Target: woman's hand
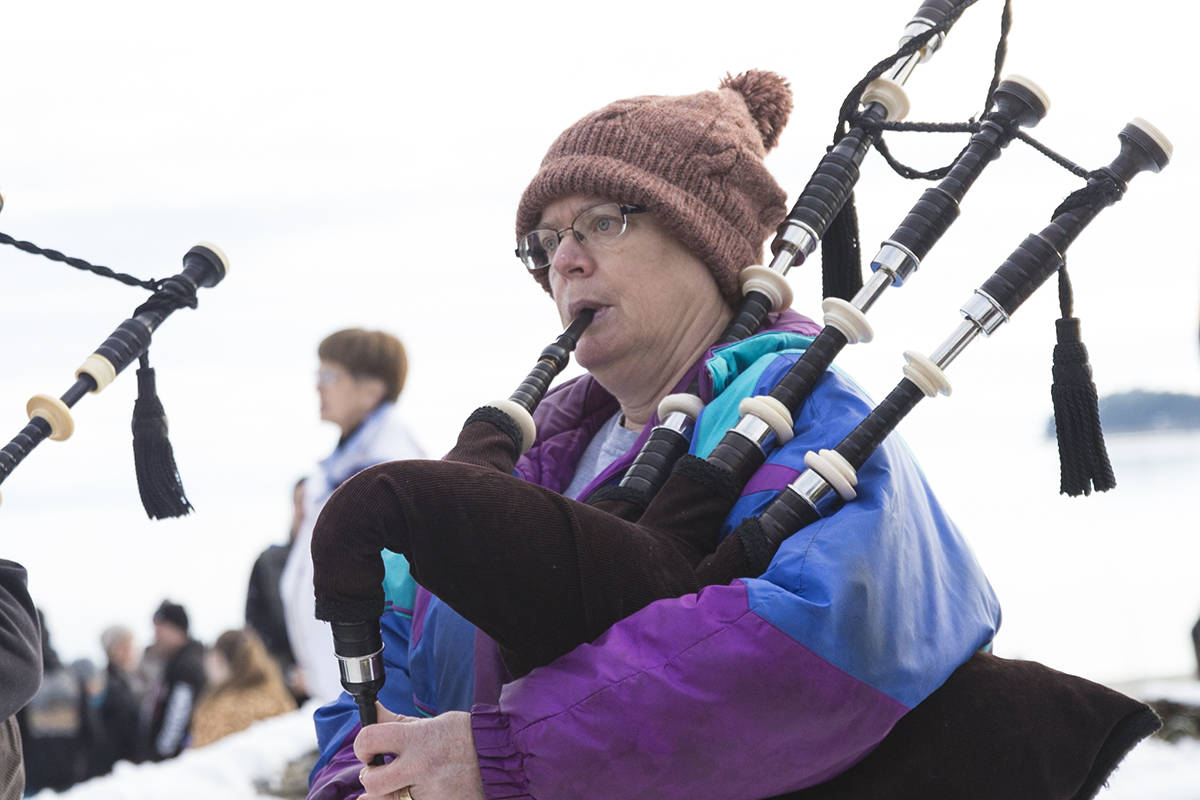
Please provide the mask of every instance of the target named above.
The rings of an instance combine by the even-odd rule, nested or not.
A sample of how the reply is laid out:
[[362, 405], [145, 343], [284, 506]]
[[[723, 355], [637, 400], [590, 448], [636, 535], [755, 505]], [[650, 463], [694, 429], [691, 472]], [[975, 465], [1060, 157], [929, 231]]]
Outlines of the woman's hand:
[[368, 764], [376, 754], [395, 757], [384, 766], [365, 766], [359, 777], [367, 793], [362, 800], [402, 800], [405, 796], [400, 790], [407, 788], [413, 800], [484, 800], [478, 761], [474, 745], [469, 713], [458, 711], [444, 713], [427, 720], [397, 715], [377, 703], [379, 722], [362, 729], [354, 741], [354, 752], [358, 759]]

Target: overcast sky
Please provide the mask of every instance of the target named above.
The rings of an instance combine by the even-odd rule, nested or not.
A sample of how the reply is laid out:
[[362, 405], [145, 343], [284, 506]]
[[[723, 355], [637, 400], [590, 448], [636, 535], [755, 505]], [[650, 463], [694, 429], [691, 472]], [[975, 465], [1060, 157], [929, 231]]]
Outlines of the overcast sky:
[[[30, 565], [34, 589], [73, 650], [94, 647], [94, 633], [113, 620], [139, 623], [165, 593], [199, 605], [222, 597], [200, 629], [209, 636], [238, 623], [242, 586], [254, 553], [284, 535], [290, 483], [334, 444], [335, 432], [317, 422], [314, 345], [335, 328], [361, 324], [397, 332], [409, 346], [412, 375], [401, 404], [429, 453], [440, 456], [475, 405], [510, 392], [560, 326], [550, 304], [511, 255], [515, 202], [552, 138], [581, 115], [620, 96], [688, 93], [715, 87], [726, 72], [768, 68], [791, 79], [798, 107], [768, 163], [793, 201], [828, 143], [842, 96], [873, 63], [891, 51], [913, 8], [889, 1], [595, 4], [218, 2], [198, 4], [135, 2], [9, 4], [0, 24], [0, 186], [5, 198], [0, 231], [144, 277], [173, 275], [191, 244], [206, 239], [224, 248], [233, 266], [228, 280], [164, 323], [151, 349], [183, 479], [199, 513], [182, 522], [148, 523], [137, 500], [127, 434], [135, 382], [131, 374], [76, 406], [74, 438], [42, 445], [2, 486], [0, 553]], [[1121, 205], [1103, 213], [1070, 251], [1079, 312], [1101, 392], [1141, 387], [1200, 392], [1197, 336], [1200, 277], [1195, 244], [1196, 104], [1182, 90], [1195, 70], [1190, 26], [1110, 0], [1016, 0], [1006, 73], [1021, 73], [1043, 86], [1053, 107], [1034, 135], [1089, 168], [1107, 164], [1117, 153], [1116, 133], [1135, 115], [1147, 118], [1175, 140], [1176, 157], [1166, 172], [1138, 177]], [[957, 325], [957, 306], [1080, 181], [1021, 145], [1014, 145], [967, 197], [961, 219], [910, 284], [872, 310], [878, 340], [841, 361], [877, 397], [895, 385], [904, 349], [932, 350]], [[0, 333], [7, 344], [0, 386], [0, 441], [19, 431], [30, 394], [64, 392], [78, 366], [145, 294], [5, 247], [0, 254]], [[1037, 439], [1045, 423], [1056, 298], [1050, 288], [952, 368], [955, 395], [905, 428], [930, 471], [953, 469], [949, 442], [973, 430], [979, 450]], [[979, 0], [909, 84], [913, 121], [959, 121], [981, 113], [1000, 16], [1000, 0]], [[889, 234], [923, 188], [897, 178], [872, 154], [858, 192], [864, 251]], [[962, 145], [962, 136], [889, 136], [894, 153], [926, 167], [944, 164]], [[798, 309], [816, 314], [819, 270], [809, 266], [794, 277]], [[228, 567], [218, 575], [188, 565], [216, 553]]]

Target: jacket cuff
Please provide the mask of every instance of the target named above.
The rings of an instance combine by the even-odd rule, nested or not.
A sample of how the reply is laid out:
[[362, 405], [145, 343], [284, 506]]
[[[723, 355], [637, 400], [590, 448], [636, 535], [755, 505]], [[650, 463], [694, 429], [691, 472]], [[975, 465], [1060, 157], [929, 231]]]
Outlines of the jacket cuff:
[[509, 729], [507, 716], [501, 712], [497, 705], [477, 704], [471, 709], [471, 719], [474, 743], [476, 749], [485, 797], [489, 800], [535, 800], [528, 792], [528, 783], [524, 769], [525, 756], [517, 750]]
[[352, 800], [361, 796], [365, 792], [358, 777], [364, 766], [353, 753], [353, 742], [361, 727], [356, 725], [339, 749], [323, 767], [314, 771], [310, 777], [310, 788], [306, 800]]

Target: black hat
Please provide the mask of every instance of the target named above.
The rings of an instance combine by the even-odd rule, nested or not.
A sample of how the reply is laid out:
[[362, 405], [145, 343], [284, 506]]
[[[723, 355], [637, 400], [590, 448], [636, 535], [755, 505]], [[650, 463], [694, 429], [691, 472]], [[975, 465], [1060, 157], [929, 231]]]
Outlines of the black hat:
[[164, 622], [169, 623], [182, 630], [185, 634], [188, 632], [189, 624], [187, 613], [183, 607], [168, 600], [164, 600], [155, 612], [153, 618], [153, 622]]

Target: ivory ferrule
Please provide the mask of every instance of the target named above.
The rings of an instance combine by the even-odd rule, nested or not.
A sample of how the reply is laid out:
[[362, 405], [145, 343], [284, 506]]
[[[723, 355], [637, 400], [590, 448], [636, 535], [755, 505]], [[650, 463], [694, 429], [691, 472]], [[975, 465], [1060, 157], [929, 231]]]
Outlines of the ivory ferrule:
[[337, 655], [341, 678], [343, 684], [364, 684], [383, 680], [384, 674], [384, 666], [382, 656], [382, 647], [376, 652], [366, 656], [349, 657]]
[[800, 475], [789, 484], [785, 491], [791, 491], [815, 510], [820, 517], [828, 517], [842, 505], [841, 498], [829, 483], [812, 469], [805, 469]]
[[117, 370], [109, 360], [103, 356], [93, 352], [76, 371], [75, 375], [78, 379], [85, 374], [91, 377], [97, 386], [90, 393], [98, 393], [111, 383], [117, 375]]
[[864, 313], [859, 307], [838, 297], [827, 297], [822, 303], [822, 309], [824, 313], [824, 322], [827, 327], [831, 326], [841, 332], [846, 340], [846, 344], [854, 344], [871, 341], [873, 337], [873, 330]]
[[768, 394], [747, 397], [742, 399], [739, 405], [739, 413], [745, 416], [751, 416], [767, 424], [774, 433], [779, 444], [787, 444], [794, 436], [792, 415], [786, 406], [778, 399]]
[[30, 420], [36, 417], [43, 419], [49, 426], [51, 430], [49, 438], [54, 441], [63, 441], [69, 438], [74, 430], [74, 422], [68, 406], [59, 398], [44, 394], [39, 394], [30, 398], [27, 404], [27, 413]]
[[823, 449], [818, 452], [808, 451], [804, 459], [806, 466], [817, 474], [836, 491], [838, 495], [844, 502], [848, 502], [856, 498], [857, 494], [854, 488], [858, 481], [856, 471], [841, 454], [835, 450]]
[[921, 354], [914, 351], [907, 351], [903, 354], [907, 362], [903, 370], [904, 376], [914, 384], [928, 397], [933, 397], [939, 394], [947, 395], [951, 393], [952, 388], [942, 369], [930, 359]]
[[496, 408], [509, 416], [520, 431], [522, 440], [520, 445], [522, 454], [526, 452], [532, 445], [536, 438], [536, 425], [530, 412], [518, 403], [510, 399], [504, 398], [489, 403], [486, 405]]

